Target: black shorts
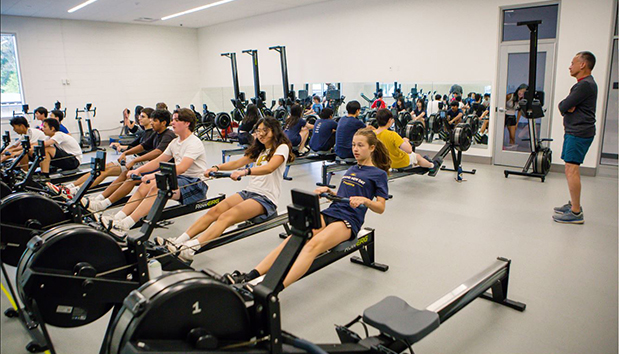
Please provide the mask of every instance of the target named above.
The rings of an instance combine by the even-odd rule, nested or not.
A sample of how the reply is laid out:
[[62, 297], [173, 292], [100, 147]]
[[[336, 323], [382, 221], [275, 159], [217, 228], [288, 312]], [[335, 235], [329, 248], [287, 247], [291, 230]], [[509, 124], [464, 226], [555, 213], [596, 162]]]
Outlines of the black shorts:
[[332, 217], [332, 216], [327, 215], [320, 213], [323, 217], [325, 223], [325, 227], [332, 223], [337, 222], [343, 222], [346, 226], [347, 228], [351, 230], [351, 234], [350, 239], [352, 239], [356, 237], [359, 230], [355, 230], [351, 224], [348, 221]]
[[75, 156], [68, 153], [62, 149], [56, 146], [56, 151], [55, 156], [53, 156], [51, 160], [50, 165], [62, 170], [73, 170], [79, 168], [80, 162]]
[[517, 119], [515, 115], [505, 115], [505, 126], [516, 126], [517, 124]]

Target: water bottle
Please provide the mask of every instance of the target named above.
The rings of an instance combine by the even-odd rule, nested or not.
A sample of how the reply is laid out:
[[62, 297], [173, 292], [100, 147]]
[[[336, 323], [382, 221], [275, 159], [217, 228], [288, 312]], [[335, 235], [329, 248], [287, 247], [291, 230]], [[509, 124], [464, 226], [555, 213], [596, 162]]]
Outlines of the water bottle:
[[462, 182], [463, 181], [463, 177], [462, 175], [463, 173], [461, 165], [459, 165], [457, 171], [457, 179], [455, 179], [459, 182]]
[[160, 263], [160, 262], [155, 259], [151, 259], [148, 263], [149, 279], [154, 279], [162, 275], [162, 267]]

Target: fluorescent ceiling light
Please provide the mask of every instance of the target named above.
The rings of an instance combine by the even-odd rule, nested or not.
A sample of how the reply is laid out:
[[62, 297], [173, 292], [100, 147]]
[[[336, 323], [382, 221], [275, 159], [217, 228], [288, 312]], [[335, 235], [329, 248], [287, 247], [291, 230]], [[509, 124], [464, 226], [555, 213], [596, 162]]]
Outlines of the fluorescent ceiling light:
[[72, 13], [84, 7], [93, 3], [98, 0], [89, 0], [85, 2], [72, 8], [68, 10], [68, 13]]
[[199, 11], [207, 9], [213, 7], [217, 6], [234, 1], [236, 0], [222, 0], [213, 3], [198, 7], [188, 10], [171, 15], [161, 18], [161, 20], [166, 20], [180, 16]]

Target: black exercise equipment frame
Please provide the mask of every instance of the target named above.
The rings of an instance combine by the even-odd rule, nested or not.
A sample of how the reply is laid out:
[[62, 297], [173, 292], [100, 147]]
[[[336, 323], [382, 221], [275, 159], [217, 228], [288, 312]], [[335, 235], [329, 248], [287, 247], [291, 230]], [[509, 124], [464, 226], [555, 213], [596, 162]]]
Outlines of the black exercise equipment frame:
[[[317, 345], [299, 339], [281, 329], [281, 311], [278, 296], [284, 287], [283, 282], [305, 244], [312, 234], [312, 230], [320, 227], [320, 209], [317, 195], [292, 189], [293, 205], [287, 206], [292, 235], [262, 282], [253, 287], [254, 302], [247, 308], [250, 331], [257, 340], [253, 343], [242, 343], [249, 346], [242, 352], [251, 354], [318, 353], [359, 354], [363, 353], [382, 354], [392, 354], [401, 353], [408, 349], [412, 350], [412, 345], [440, 326], [445, 321], [479, 297], [484, 298], [522, 312], [527, 305], [507, 299], [507, 294], [511, 261], [500, 257], [494, 264], [463, 283], [424, 310], [416, 310], [400, 299], [392, 296], [369, 308], [365, 312], [346, 325], [335, 327], [342, 344], [329, 344]], [[139, 354], [154, 353], [179, 354], [187, 350], [180, 350], [178, 339], [156, 340], [133, 337], [137, 326], [131, 319], [148, 311], [148, 299], [140, 293], [141, 289], [133, 292], [127, 299], [119, 317], [115, 319], [114, 326], [106, 337], [106, 342], [115, 343], [113, 353], [108, 346], [108, 354], [126, 353]], [[193, 353], [208, 354], [235, 352], [234, 345], [229, 350], [218, 348], [217, 338], [212, 337], [210, 341], [200, 343], [200, 347], [189, 350]], [[363, 339], [349, 328], [361, 319], [379, 330], [380, 334]], [[384, 307], [388, 315], [394, 315], [397, 311], [399, 316], [376, 316], [376, 308]], [[204, 275], [216, 281], [222, 280], [220, 276], [204, 271]], [[397, 307], [389, 306], [390, 298], [404, 304]], [[162, 280], [162, 286], [179, 286]], [[205, 328], [203, 340], [208, 340], [209, 331]], [[211, 316], [221, 316], [226, 314], [219, 313]], [[170, 276], [177, 277], [181, 272]], [[486, 293], [491, 288], [492, 294]]]
[[[91, 111], [93, 114], [92, 118], [96, 117], [96, 107], [92, 108], [92, 103], [86, 103], [84, 110], [76, 109], [76, 119], [78, 123], [79, 132], [80, 136], [79, 141], [80, 146], [84, 152], [92, 152], [97, 151], [98, 147], [101, 143], [101, 138], [98, 130], [92, 128], [90, 113]], [[88, 132], [85, 134], [82, 123], [82, 117], [78, 116], [81, 112], [86, 114], [85, 122], [86, 121]]]
[[[520, 171], [504, 170], [505, 179], [510, 175], [516, 175], [540, 178], [543, 183], [551, 167], [542, 166], [537, 166], [538, 159], [544, 159], [546, 153], [551, 162], [552, 154], [550, 150], [541, 146], [541, 143], [545, 141], [553, 141], [550, 138], [538, 139], [535, 124], [535, 119], [544, 117], [544, 113], [540, 101], [536, 99], [536, 85], [538, 45], [538, 28], [542, 21], [538, 20], [535, 21], [528, 21], [518, 22], [516, 26], [527, 26], [530, 32], [529, 61], [529, 77], [528, 88], [525, 94], [525, 98], [519, 102], [519, 109], [527, 119], [528, 123], [530, 148], [531, 152], [522, 170]], [[532, 172], [528, 171], [532, 168]]]
[[[46, 284], [45, 290], [47, 294], [51, 293], [57, 296], [65, 296], [69, 293], [78, 294], [88, 292], [88, 300], [115, 304], [112, 311], [106, 334], [110, 331], [113, 321], [127, 294], [149, 280], [148, 259], [150, 251], [147, 247], [149, 238], [152, 233], [168, 199], [172, 197], [173, 191], [178, 189], [176, 174], [176, 166], [172, 163], [161, 162], [160, 167], [160, 172], [155, 175], [157, 185], [159, 189], [156, 201], [149, 213], [145, 222], [137, 234], [127, 237], [127, 248], [125, 252], [128, 262], [136, 266], [129, 269], [133, 277], [129, 280], [122, 280], [98, 278], [96, 274], [91, 276], [57, 274], [53, 271], [47, 272], [43, 269], [28, 269], [21, 286], [27, 287], [35, 291], [44, 287], [35, 284]], [[23, 309], [30, 315], [30, 326], [39, 327], [44, 338], [43, 346], [52, 354], [56, 353], [40, 311], [34, 298], [30, 309], [26, 304]], [[35, 252], [43, 245], [43, 238], [36, 236], [28, 242], [28, 248]], [[177, 259], [170, 254], [167, 258], [173, 262]], [[100, 353], [104, 353], [105, 339], [102, 344]], [[191, 269], [187, 265], [186, 269]]]

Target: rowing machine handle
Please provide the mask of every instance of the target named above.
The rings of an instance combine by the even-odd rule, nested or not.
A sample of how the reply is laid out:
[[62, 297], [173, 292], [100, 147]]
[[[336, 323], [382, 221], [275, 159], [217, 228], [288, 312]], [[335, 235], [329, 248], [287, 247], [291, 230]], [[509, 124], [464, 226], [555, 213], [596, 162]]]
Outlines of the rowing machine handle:
[[[338, 202], [350, 204], [350, 198], [341, 197], [339, 196], [324, 192], [320, 194], [320, 197], [323, 197], [328, 199], [332, 201], [333, 202]], [[357, 207], [362, 208], [367, 207], [364, 205], [362, 204]]]
[[[134, 174], [133, 174], [130, 176], [131, 180], [136, 181], [140, 181], [142, 180], [142, 176]], [[150, 183], [150, 180], [146, 182], [147, 184]]]
[[[232, 173], [230, 172], [210, 172], [209, 175], [210, 176], [214, 178], [230, 178]], [[241, 180], [241, 177], [239, 177], [238, 180]]]

